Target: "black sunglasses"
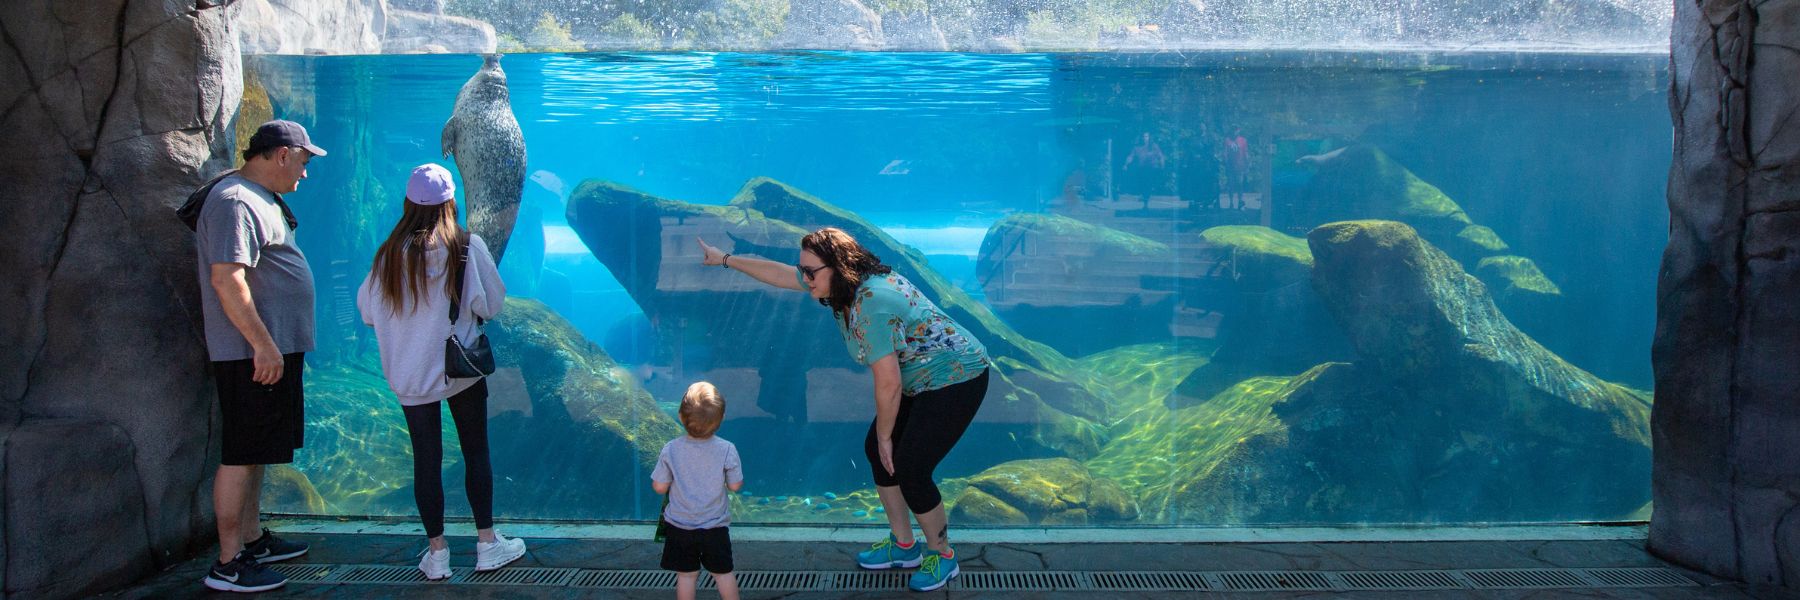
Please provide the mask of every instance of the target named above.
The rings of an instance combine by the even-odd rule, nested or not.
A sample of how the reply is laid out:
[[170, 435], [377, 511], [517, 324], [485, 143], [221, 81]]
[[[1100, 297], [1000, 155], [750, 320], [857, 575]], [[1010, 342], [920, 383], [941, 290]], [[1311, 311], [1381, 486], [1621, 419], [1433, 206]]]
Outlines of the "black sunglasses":
[[806, 280], [810, 281], [815, 279], [817, 272], [831, 267], [828, 266], [810, 267], [797, 264], [796, 266], [802, 273]]

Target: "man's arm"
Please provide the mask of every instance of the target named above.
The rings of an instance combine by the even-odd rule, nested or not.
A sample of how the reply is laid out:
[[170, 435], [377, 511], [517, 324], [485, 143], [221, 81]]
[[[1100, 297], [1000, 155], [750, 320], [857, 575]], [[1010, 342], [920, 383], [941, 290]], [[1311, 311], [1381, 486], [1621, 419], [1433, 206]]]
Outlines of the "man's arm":
[[284, 367], [283, 358], [257, 311], [246, 278], [246, 266], [238, 263], [217, 263], [211, 265], [210, 283], [219, 299], [226, 316], [253, 348], [254, 381], [264, 385], [272, 385], [282, 378]]

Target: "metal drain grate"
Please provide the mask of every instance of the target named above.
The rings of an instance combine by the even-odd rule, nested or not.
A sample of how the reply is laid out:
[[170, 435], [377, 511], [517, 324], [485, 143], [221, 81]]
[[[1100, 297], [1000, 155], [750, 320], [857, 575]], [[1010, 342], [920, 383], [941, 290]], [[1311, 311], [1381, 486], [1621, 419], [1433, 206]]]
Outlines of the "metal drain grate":
[[1346, 590], [1418, 590], [1463, 589], [1463, 585], [1450, 573], [1443, 571], [1371, 571], [1369, 572], [1344, 572], [1338, 574]]
[[[1674, 587], [1700, 585], [1675, 570], [1663, 568], [1509, 569], [1317, 572], [1307, 571], [1158, 572], [1154, 571], [1089, 572], [1083, 571], [964, 571], [952, 583], [953, 589], [977, 591], [1404, 591], [1435, 590]], [[676, 574], [659, 570], [589, 570], [565, 568], [516, 567], [475, 574], [468, 568], [455, 568], [448, 582], [427, 582], [416, 568], [408, 566], [309, 564], [284, 564], [271, 567], [296, 583], [331, 585], [396, 584], [536, 586], [626, 590], [637, 589], [669, 590], [675, 586]], [[904, 590], [911, 571], [740, 571], [736, 574], [740, 589], [762, 591], [884, 592]], [[698, 587], [712, 589], [716, 582], [703, 572]]]
[[737, 579], [740, 590], [801, 591], [809, 591], [821, 589], [821, 583], [825, 578], [825, 574], [816, 572], [744, 572], [738, 574]]
[[857, 571], [850, 572], [824, 573], [830, 580], [827, 590], [844, 591], [887, 591], [904, 590], [911, 571]]
[[1662, 587], [1695, 586], [1700, 585], [1674, 570], [1663, 568], [1613, 568], [1599, 569], [1585, 569], [1593, 579], [1608, 587]]
[[1531, 589], [1588, 587], [1588, 583], [1570, 569], [1493, 569], [1491, 570], [1467, 570], [1463, 571], [1477, 588], [1490, 589]]
[[1217, 574], [1227, 590], [1238, 591], [1278, 591], [1289, 590], [1312, 591], [1330, 591], [1335, 588], [1323, 573], [1292, 571], [1266, 571], [1264, 572], [1224, 572]]
[[565, 586], [580, 571], [576, 569], [560, 568], [506, 568], [486, 572], [472, 573], [459, 581], [459, 583], [489, 585]]
[[1085, 574], [1070, 572], [998, 572], [992, 571], [970, 572], [964, 571], [951, 583], [955, 588], [966, 590], [1001, 591], [1060, 591], [1088, 589]]
[[1109, 591], [1174, 591], [1207, 590], [1211, 588], [1202, 574], [1190, 572], [1091, 572], [1089, 576], [1091, 589]]
[[588, 570], [577, 573], [568, 585], [574, 587], [617, 589], [673, 589], [675, 582], [675, 574], [667, 571]]
[[[339, 575], [332, 583], [387, 584], [415, 584], [438, 583], [427, 580], [421, 571], [415, 567], [383, 566], [359, 566]], [[456, 576], [466, 574], [466, 568], [461, 574], [454, 569], [450, 582], [461, 579]]]
[[349, 569], [331, 565], [303, 564], [278, 564], [269, 566], [270, 569], [287, 577], [290, 582], [307, 583], [314, 583], [328, 581], [331, 577]]

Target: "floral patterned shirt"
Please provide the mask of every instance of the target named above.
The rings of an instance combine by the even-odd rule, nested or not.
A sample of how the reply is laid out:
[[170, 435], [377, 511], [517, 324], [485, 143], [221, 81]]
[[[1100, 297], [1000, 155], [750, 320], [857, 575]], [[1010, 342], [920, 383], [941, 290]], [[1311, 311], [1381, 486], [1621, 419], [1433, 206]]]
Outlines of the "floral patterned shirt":
[[905, 278], [896, 273], [868, 277], [861, 286], [849, 311], [848, 327], [843, 319], [836, 319], [851, 357], [861, 364], [870, 365], [891, 353], [896, 355], [902, 379], [902, 393], [909, 396], [967, 381], [981, 375], [990, 363], [985, 347], [925, 296]]

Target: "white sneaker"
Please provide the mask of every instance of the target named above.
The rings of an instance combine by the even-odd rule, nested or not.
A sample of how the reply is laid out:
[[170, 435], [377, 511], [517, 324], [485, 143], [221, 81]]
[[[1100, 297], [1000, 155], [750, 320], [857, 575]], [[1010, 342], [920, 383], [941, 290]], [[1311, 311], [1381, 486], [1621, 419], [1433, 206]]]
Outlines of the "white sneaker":
[[427, 580], [436, 581], [447, 579], [453, 575], [449, 565], [450, 555], [448, 548], [433, 551], [429, 547], [421, 553], [422, 559], [418, 567]]
[[509, 539], [495, 532], [496, 541], [491, 543], [478, 542], [476, 546], [477, 554], [477, 561], [476, 572], [483, 572], [498, 569], [524, 556], [526, 549], [525, 541], [518, 539]]

